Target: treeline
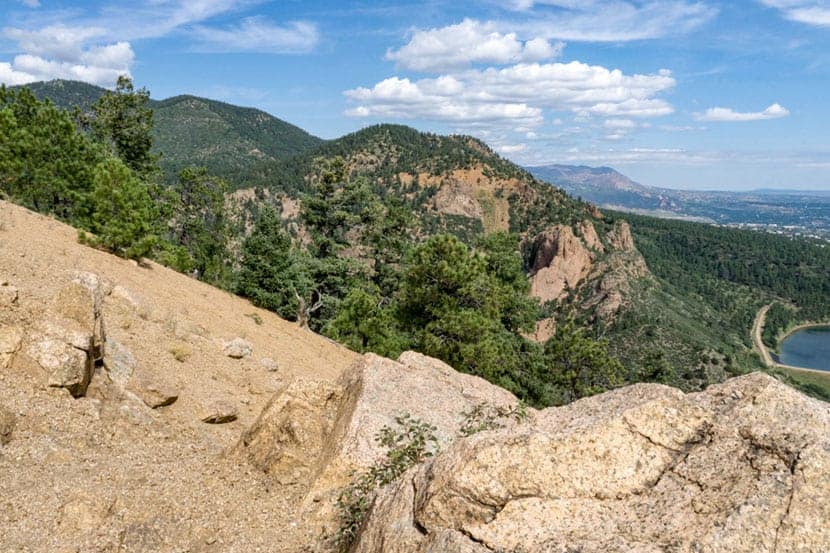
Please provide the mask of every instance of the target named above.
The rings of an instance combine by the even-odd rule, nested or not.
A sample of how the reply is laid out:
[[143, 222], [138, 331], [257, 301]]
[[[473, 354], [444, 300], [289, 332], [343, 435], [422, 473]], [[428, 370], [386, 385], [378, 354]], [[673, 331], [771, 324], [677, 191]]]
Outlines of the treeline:
[[78, 228], [81, 240], [124, 257], [135, 259], [151, 257], [184, 272], [197, 273], [207, 281], [220, 285], [230, 283], [231, 270], [226, 244], [231, 228], [224, 209], [225, 183], [194, 167], [182, 171], [172, 186], [162, 186], [157, 156], [151, 152], [153, 116], [147, 90], [135, 90], [130, 79], [120, 78], [116, 88], [98, 99], [88, 112], [60, 110], [49, 101], [38, 101], [27, 88], [0, 90], [0, 192], [10, 200], [42, 213], [54, 216]]
[[[246, 234], [227, 214], [224, 182], [197, 168], [183, 169], [172, 186], [165, 185], [152, 150], [152, 117], [147, 90], [135, 90], [129, 79], [120, 79], [115, 91], [105, 93], [87, 113], [61, 111], [48, 101], [40, 102], [26, 89], [0, 91], [0, 190], [9, 199], [43, 213], [53, 215], [79, 228], [82, 241], [122, 256], [137, 259], [148, 257], [250, 298], [255, 303], [360, 351], [372, 351], [393, 357], [410, 348], [446, 361], [456, 369], [483, 377], [510, 390], [534, 406], [561, 404], [623, 384], [625, 374], [619, 362], [608, 355], [603, 342], [589, 339], [574, 324], [563, 324], [546, 344], [535, 344], [522, 336], [533, 329], [539, 310], [538, 302], [530, 297], [516, 235], [503, 233], [464, 242], [450, 234], [425, 237], [416, 229], [416, 213], [398, 197], [381, 194], [368, 178], [349, 174], [341, 158], [316, 162], [315, 178], [296, 191], [301, 196], [300, 232], [289, 234], [276, 206], [258, 208], [252, 231]], [[425, 147], [447, 145], [428, 136]]]
[[[798, 308], [798, 317], [805, 320], [820, 320], [830, 316], [830, 248], [823, 242], [804, 239], [793, 239], [778, 235], [681, 221], [661, 219], [625, 214], [624, 218], [630, 222], [639, 248], [654, 273], [667, 281], [692, 292], [717, 295], [712, 285], [712, 279], [744, 285], [779, 298], [788, 300]], [[718, 305], [725, 308], [729, 305]]]

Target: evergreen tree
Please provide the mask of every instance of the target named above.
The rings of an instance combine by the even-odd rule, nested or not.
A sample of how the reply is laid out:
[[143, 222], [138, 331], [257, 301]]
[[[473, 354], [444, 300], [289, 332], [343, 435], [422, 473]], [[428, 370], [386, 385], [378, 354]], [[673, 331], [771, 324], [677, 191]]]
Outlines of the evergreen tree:
[[48, 101], [39, 102], [28, 89], [10, 90], [0, 86], [0, 173], [0, 188], [10, 199], [36, 211], [54, 215], [77, 226], [88, 226], [88, 198], [92, 188], [94, 168], [106, 157], [104, 150], [78, 131], [69, 114], [57, 108]]
[[90, 229], [96, 235], [85, 239], [118, 255], [133, 259], [138, 259], [149, 254], [158, 239], [153, 232], [156, 226], [156, 212], [146, 184], [139, 180], [124, 163], [116, 159], [108, 159], [97, 166], [95, 170], [91, 200], [92, 212]]
[[93, 117], [88, 123], [96, 139], [102, 143], [110, 145], [114, 153], [138, 175], [144, 178], [151, 178], [158, 174], [158, 157], [151, 152], [152, 146], [153, 111], [149, 105], [150, 95], [146, 89], [135, 90], [132, 80], [126, 76], [119, 76], [114, 92], [108, 90], [93, 106]]
[[255, 305], [271, 310], [290, 320], [297, 320], [300, 316], [301, 303], [312, 294], [315, 284], [309, 271], [311, 258], [292, 246], [291, 238], [283, 228], [278, 213], [272, 208], [267, 208], [261, 211], [253, 232], [245, 239], [242, 246], [240, 270], [238, 277], [238, 293], [252, 300]]
[[546, 342], [544, 350], [545, 361], [552, 383], [562, 390], [563, 396], [560, 403], [567, 403], [580, 398], [596, 394], [621, 385], [623, 381], [624, 370], [621, 363], [607, 353], [607, 343], [585, 337], [583, 329], [576, 327], [572, 320], [556, 329], [555, 335]]
[[207, 169], [194, 167], [182, 170], [171, 190], [174, 197], [171, 237], [173, 244], [183, 247], [189, 254], [189, 259], [185, 266], [177, 268], [190, 272], [195, 270], [201, 279], [214, 284], [223, 284], [229, 280], [230, 269], [228, 265], [229, 256], [227, 245], [230, 230], [225, 211], [225, 193], [228, 187], [223, 180], [209, 175]]

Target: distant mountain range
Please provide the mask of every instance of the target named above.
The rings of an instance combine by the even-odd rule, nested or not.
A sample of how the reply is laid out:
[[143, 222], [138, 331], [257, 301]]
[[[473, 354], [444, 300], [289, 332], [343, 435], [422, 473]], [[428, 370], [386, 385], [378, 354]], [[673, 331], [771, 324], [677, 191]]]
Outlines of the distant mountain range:
[[[258, 109], [242, 107], [195, 96], [184, 95], [152, 102], [154, 113], [154, 150], [162, 153], [161, 166], [168, 178], [173, 178], [181, 168], [192, 165], [203, 165], [213, 174], [232, 180], [255, 164], [264, 160], [283, 160], [320, 145], [324, 141], [299, 128]], [[26, 85], [40, 99], [47, 98], [61, 108], [87, 110], [106, 92], [104, 88], [76, 81], [55, 80]]]
[[691, 191], [645, 186], [608, 167], [554, 165], [528, 167], [529, 172], [538, 178], [560, 187], [570, 194], [604, 208], [655, 216], [743, 227], [760, 227], [786, 234], [799, 234], [830, 238], [830, 192], [766, 189], [747, 192], [713, 191]]

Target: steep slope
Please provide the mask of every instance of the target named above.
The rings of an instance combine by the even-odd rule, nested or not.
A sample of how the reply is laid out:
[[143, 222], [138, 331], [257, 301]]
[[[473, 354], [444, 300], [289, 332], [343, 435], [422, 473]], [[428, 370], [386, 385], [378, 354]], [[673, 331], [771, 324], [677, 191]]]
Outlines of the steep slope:
[[[0, 202], [0, 443], [0, 491], [4, 505], [0, 512], [0, 549], [39, 551], [212, 551], [241, 550], [297, 551], [299, 545], [290, 539], [296, 490], [289, 485], [274, 493], [257, 472], [222, 461], [220, 454], [234, 445], [245, 428], [252, 425], [273, 394], [294, 377], [333, 380], [359, 356], [229, 294], [150, 262], [146, 268], [78, 244], [76, 230], [6, 202]], [[201, 419], [219, 421], [236, 418], [225, 424], [208, 424]], [[88, 348], [87, 333], [94, 337], [95, 349]]]

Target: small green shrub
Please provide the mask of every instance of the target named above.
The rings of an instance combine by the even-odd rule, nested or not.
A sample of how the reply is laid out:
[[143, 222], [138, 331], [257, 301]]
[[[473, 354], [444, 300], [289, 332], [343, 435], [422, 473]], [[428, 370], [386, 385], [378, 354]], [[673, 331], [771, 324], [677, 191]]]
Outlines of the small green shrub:
[[263, 324], [263, 320], [261, 316], [257, 313], [249, 313], [244, 316], [246, 316], [253, 320], [257, 325], [261, 325]]
[[506, 420], [512, 419], [518, 422], [524, 421], [528, 417], [527, 406], [524, 402], [520, 402], [513, 406], [497, 406], [489, 404], [485, 402], [481, 402], [470, 409], [470, 411], [463, 413], [464, 419], [459, 430], [459, 434], [466, 437], [483, 431], [504, 428]]
[[340, 526], [332, 538], [333, 545], [341, 552], [348, 551], [358, 535], [366, 516], [379, 489], [393, 482], [408, 469], [435, 455], [438, 448], [437, 439], [435, 435], [436, 427], [412, 417], [407, 413], [395, 418], [398, 428], [384, 426], [375, 437], [377, 443], [387, 449], [386, 456], [380, 461], [355, 477], [352, 483], [340, 493], [336, 505], [340, 521]]

